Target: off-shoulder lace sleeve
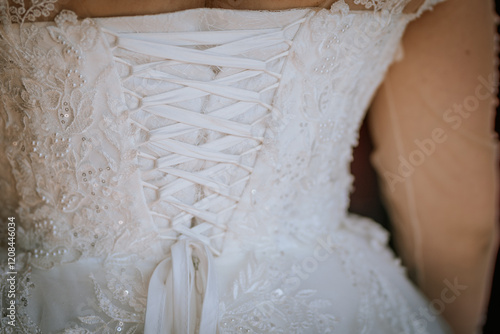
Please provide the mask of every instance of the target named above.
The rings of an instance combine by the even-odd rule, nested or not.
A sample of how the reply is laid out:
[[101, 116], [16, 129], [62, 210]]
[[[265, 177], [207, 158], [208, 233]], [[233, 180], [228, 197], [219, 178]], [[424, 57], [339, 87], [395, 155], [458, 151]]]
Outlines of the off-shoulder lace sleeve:
[[432, 10], [434, 7], [436, 5], [442, 2], [447, 1], [445, 0], [425, 0], [425, 1], [419, 8], [414, 15], [415, 18], [419, 17], [426, 11]]
[[[417, 0], [353, 0], [354, 4], [363, 6], [367, 9], [376, 11], [385, 10], [389, 11], [406, 9], [406, 6], [412, 4], [412, 2]], [[436, 4], [446, 0], [422, 0], [420, 5], [415, 12], [411, 14], [416, 17], [420, 16], [423, 12], [427, 10], [431, 10]], [[342, 1], [344, 0], [337, 0]]]

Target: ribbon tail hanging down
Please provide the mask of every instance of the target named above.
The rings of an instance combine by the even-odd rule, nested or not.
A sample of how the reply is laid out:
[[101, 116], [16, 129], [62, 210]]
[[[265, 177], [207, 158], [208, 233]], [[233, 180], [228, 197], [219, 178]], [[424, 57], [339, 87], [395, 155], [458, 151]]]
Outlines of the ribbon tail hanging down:
[[183, 238], [175, 243], [171, 249], [171, 257], [161, 261], [155, 269], [149, 283], [148, 296], [145, 324], [145, 334], [156, 334], [160, 333], [173, 334], [194, 334], [197, 325], [197, 321], [199, 317], [199, 334], [216, 334], [217, 330], [218, 310], [218, 299], [217, 284], [212, 255], [208, 247], [200, 242], [193, 241]]

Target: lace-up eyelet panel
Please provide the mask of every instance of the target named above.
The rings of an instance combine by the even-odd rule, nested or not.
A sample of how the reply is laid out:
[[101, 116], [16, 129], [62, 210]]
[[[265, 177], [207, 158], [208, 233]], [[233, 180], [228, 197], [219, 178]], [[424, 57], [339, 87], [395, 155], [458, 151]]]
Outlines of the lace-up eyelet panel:
[[[206, 315], [219, 307], [212, 255], [220, 256], [223, 239], [227, 231], [226, 223], [230, 218], [251, 175], [258, 152], [262, 144], [266, 120], [275, 112], [272, 103], [293, 36], [306, 18], [300, 18], [283, 27], [248, 30], [201, 31], [133, 33], [121, 33], [104, 28], [113, 44], [112, 51], [122, 80], [123, 92], [129, 104], [129, 117], [142, 131], [138, 145], [138, 157], [144, 194], [151, 215], [156, 224], [159, 237], [170, 245], [170, 254], [155, 269], [150, 281], [150, 292], [165, 288], [173, 305], [184, 304], [193, 293], [203, 294], [202, 312], [198, 314], [190, 307], [180, 305], [180, 318], [173, 323], [176, 332], [191, 332], [189, 325], [196, 317], [201, 322], [200, 327], [207, 332], [217, 327], [216, 318]], [[165, 318], [161, 311], [166, 300], [157, 300], [156, 295], [149, 295], [146, 319], [146, 333], [163, 332], [172, 324], [160, 324]], [[197, 290], [190, 285], [190, 277], [197, 277]]]
[[[209, 224], [214, 235], [222, 236], [225, 230], [224, 223], [230, 216], [252, 171], [256, 156], [262, 144], [265, 122], [275, 109], [270, 104], [278, 86], [282, 68], [292, 42], [293, 36], [304, 19], [299, 19], [283, 27], [249, 30], [162, 32], [141, 33], [117, 32], [103, 28], [111, 44], [116, 63], [122, 76], [123, 91], [129, 104], [131, 120], [144, 132], [138, 155], [144, 189], [150, 211], [159, 228], [170, 237], [170, 231], [189, 231], [191, 224]], [[211, 244], [214, 240], [192, 234], [197, 240], [206, 242], [206, 247], [216, 250]]]

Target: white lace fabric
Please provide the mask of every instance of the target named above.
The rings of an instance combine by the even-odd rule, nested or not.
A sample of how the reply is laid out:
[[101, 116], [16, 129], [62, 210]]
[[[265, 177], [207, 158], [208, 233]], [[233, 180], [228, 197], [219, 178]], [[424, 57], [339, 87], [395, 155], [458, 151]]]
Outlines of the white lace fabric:
[[[441, 333], [439, 322], [422, 327], [415, 309], [425, 303], [408, 281], [385, 246], [386, 234], [373, 223], [347, 215], [348, 195], [352, 179], [348, 167], [361, 118], [393, 58], [406, 25], [435, 3], [428, 0], [416, 14], [402, 14], [403, 1], [359, 1], [375, 11], [351, 11], [342, 0], [326, 11], [312, 8], [270, 12], [200, 9], [158, 15], [77, 20], [75, 13], [63, 10], [52, 23], [28, 23], [52, 8], [53, 1], [37, 1], [32, 8], [10, 7], [0, 1], [2, 27], [0, 31], [1, 149], [2, 218], [17, 213], [20, 259], [34, 276], [20, 286], [27, 306], [19, 312], [26, 333], [42, 328], [48, 332], [86, 333], [132, 332], [160, 333], [346, 333]], [[320, 268], [302, 277], [292, 269], [327, 239], [333, 249]], [[66, 294], [69, 306], [61, 313], [58, 303], [50, 304], [45, 295]], [[66, 289], [53, 282], [67, 282]], [[333, 277], [335, 289], [325, 277]]]

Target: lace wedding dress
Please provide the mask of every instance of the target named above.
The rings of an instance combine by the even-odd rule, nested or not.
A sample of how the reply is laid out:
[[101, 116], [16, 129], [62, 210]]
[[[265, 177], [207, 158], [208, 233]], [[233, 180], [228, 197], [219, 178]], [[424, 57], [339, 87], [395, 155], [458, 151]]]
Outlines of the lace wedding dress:
[[416, 13], [406, 14], [402, 10], [407, 1], [359, 0], [368, 10], [352, 10], [341, 0], [328, 9], [309, 8], [278, 11], [247, 11], [204, 8], [157, 15], [78, 20], [74, 13], [62, 10], [53, 22], [31, 22], [53, 10], [55, 0], [34, 0], [32, 8], [9, 4], [0, 0], [0, 167], [0, 193], [2, 225], [15, 216], [17, 260], [15, 270], [16, 327], [11, 326], [8, 314], [11, 267], [2, 267], [2, 330], [7, 333], [300, 333], [445, 333], [446, 327], [405, 275], [404, 270], [387, 247], [387, 233], [374, 222], [346, 213], [352, 179], [349, 168], [360, 122], [374, 92], [397, 55], [398, 45], [407, 24], [440, 0], [427, 0]]

